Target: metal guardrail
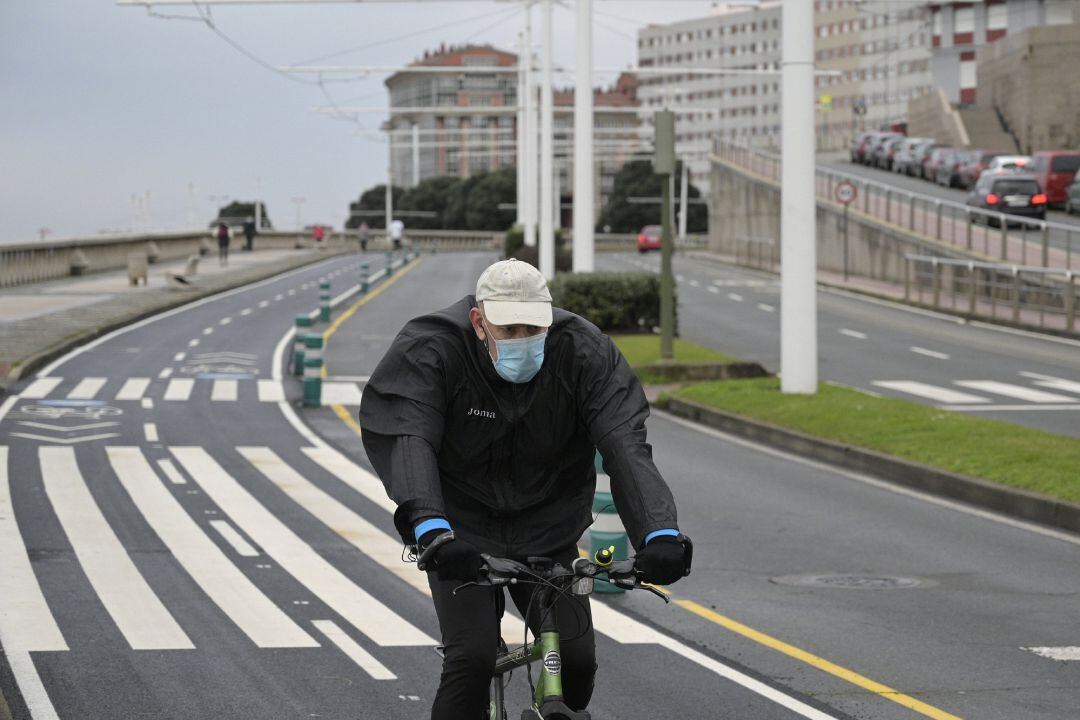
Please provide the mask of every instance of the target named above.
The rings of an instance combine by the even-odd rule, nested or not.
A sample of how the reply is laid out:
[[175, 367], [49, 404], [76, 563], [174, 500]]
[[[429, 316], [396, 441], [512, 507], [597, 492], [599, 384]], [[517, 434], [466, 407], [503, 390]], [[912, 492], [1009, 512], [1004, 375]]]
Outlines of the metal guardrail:
[[1008, 320], [1014, 323], [1075, 333], [1077, 308], [1080, 302], [1077, 296], [1077, 273], [1065, 268], [1049, 268], [953, 259], [934, 256], [907, 254], [905, 258], [905, 300], [936, 309], [995, 320]]
[[[857, 175], [827, 168], [816, 168], [815, 190], [819, 200], [834, 203], [833, 190], [840, 181], [852, 182], [858, 190], [858, 196], [851, 209], [871, 218], [890, 224], [969, 254], [977, 253], [1006, 263], [1013, 262], [1022, 265], [1037, 263], [1044, 267], [1061, 267], [1071, 270], [1080, 269], [1080, 226], [1029, 218], [970, 207], [962, 203], [905, 190]], [[780, 180], [780, 157], [759, 150], [717, 141], [714, 148], [717, 156], [777, 184]], [[1010, 232], [1010, 226], [1016, 226], [1016, 232]], [[996, 221], [998, 228], [990, 227]]]

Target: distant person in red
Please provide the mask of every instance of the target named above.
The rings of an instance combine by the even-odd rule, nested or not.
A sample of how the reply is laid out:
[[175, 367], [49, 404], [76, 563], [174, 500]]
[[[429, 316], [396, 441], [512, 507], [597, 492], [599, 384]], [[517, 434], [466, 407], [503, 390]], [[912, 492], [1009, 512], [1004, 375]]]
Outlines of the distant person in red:
[[230, 231], [227, 225], [223, 222], [219, 222], [216, 232], [216, 236], [219, 250], [219, 264], [223, 265], [227, 265], [228, 259], [228, 253], [230, 241]]
[[320, 225], [316, 225], [313, 229], [313, 237], [317, 245], [321, 245], [321, 244], [325, 237], [325, 231], [324, 227]]

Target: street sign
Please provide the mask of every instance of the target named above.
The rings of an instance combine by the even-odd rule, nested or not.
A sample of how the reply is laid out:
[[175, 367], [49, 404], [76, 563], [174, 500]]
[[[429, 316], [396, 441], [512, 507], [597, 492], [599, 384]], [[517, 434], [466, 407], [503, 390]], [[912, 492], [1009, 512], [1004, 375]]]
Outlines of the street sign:
[[845, 180], [837, 184], [834, 190], [834, 197], [836, 201], [846, 206], [851, 204], [857, 198], [857, 190], [855, 185], [849, 181]]

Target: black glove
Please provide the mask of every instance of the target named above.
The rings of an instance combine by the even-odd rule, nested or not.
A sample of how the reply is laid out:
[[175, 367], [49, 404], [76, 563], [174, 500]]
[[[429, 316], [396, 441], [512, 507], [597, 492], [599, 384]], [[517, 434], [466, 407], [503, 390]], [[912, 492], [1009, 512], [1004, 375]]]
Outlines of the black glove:
[[669, 535], [661, 535], [651, 540], [636, 556], [636, 568], [642, 572], [642, 580], [651, 584], [660, 585], [669, 585], [686, 575], [686, 565], [687, 561], [685, 548], [683, 544], [677, 537]]
[[[455, 538], [437, 548], [428, 561], [429, 568], [435, 571], [440, 580], [476, 581], [479, 575], [479, 571], [483, 564], [483, 560], [478, 549], [465, 540]], [[429, 545], [437, 537], [449, 531], [443, 529], [435, 529], [429, 531], [417, 540], [421, 550]]]

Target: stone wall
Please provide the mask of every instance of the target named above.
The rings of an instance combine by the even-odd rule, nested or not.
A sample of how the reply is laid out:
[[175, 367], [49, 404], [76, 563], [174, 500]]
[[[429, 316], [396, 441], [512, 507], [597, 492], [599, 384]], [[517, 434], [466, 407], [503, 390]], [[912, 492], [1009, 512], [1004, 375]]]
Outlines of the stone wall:
[[910, 137], [927, 137], [932, 138], [945, 145], [953, 147], [965, 147], [970, 144], [966, 131], [957, 111], [950, 105], [943, 90], [939, 88], [908, 101], [908, 127], [907, 132]]
[[1080, 84], [1075, 77], [1080, 64], [1080, 23], [1032, 28], [980, 48], [977, 56], [978, 106], [998, 110], [1026, 153], [1050, 149], [1080, 149]]

